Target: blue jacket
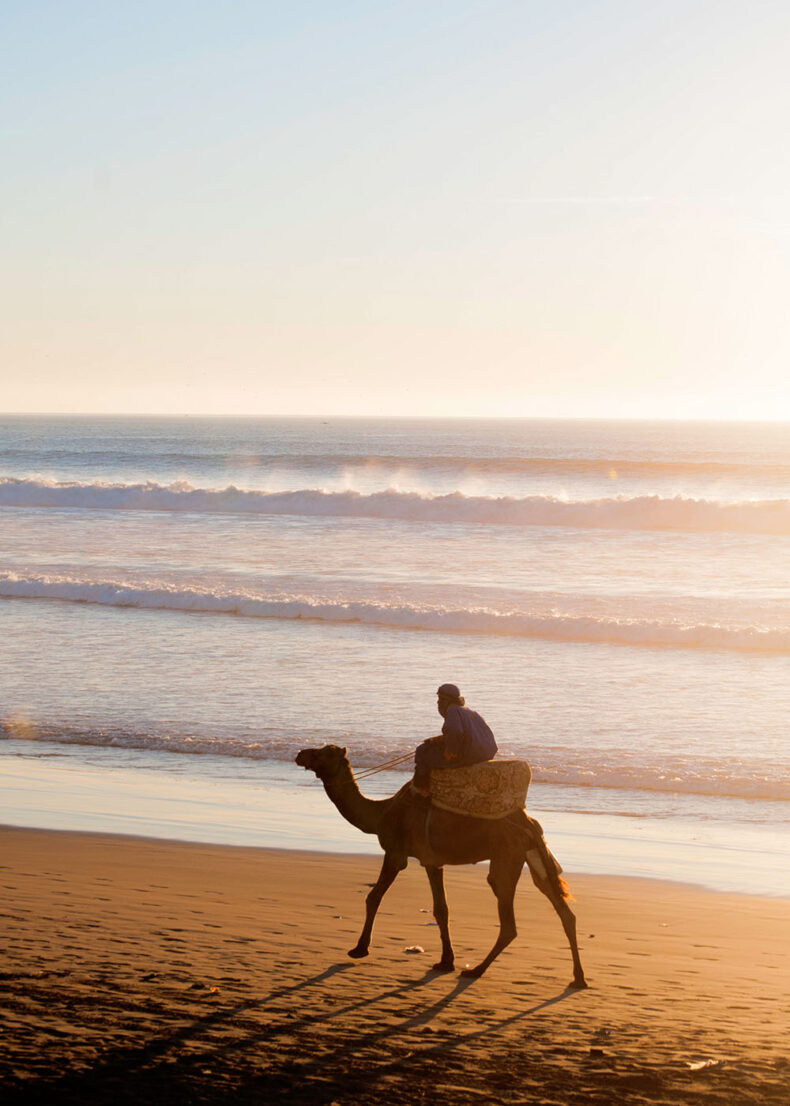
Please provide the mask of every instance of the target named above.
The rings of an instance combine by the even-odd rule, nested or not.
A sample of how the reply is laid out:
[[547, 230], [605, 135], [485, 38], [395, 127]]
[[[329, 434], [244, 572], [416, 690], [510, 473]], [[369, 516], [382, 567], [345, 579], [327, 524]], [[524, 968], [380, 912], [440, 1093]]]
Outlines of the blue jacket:
[[441, 732], [445, 738], [445, 751], [453, 757], [452, 763], [459, 766], [473, 764], [492, 759], [497, 751], [497, 745], [492, 731], [480, 714], [469, 708], [452, 704], [447, 710]]

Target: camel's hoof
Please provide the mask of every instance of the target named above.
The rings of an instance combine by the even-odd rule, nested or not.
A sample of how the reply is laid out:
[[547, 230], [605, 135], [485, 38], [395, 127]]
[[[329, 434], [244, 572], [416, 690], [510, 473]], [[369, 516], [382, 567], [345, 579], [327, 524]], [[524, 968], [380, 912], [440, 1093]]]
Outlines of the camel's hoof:
[[466, 978], [478, 978], [482, 976], [484, 970], [478, 966], [471, 968], [467, 967], [461, 971], [460, 976]]
[[569, 989], [574, 989], [579, 990], [584, 989], [588, 989], [589, 985], [584, 978], [572, 980], [569, 985]]
[[358, 946], [353, 949], [348, 951], [348, 956], [354, 959], [358, 959], [366, 957], [369, 953], [367, 948], [363, 948]]
[[455, 971], [454, 962], [447, 962], [441, 961], [436, 963], [432, 967], [432, 971], [448, 973]]

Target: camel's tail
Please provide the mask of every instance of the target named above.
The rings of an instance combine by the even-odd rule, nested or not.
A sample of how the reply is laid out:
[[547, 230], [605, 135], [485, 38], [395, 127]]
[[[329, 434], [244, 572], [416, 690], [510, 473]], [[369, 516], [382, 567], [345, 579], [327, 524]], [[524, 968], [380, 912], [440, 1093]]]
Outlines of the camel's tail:
[[524, 816], [528, 825], [530, 839], [526, 853], [526, 859], [533, 881], [539, 890], [545, 891], [547, 885], [564, 902], [574, 901], [569, 886], [562, 876], [562, 868], [546, 844], [541, 825], [538, 821], [525, 813]]

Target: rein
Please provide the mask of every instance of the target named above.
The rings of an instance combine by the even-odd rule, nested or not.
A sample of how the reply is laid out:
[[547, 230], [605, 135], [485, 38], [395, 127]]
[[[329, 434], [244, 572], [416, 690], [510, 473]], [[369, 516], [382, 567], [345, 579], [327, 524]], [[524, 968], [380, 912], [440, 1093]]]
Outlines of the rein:
[[411, 759], [415, 755], [411, 752], [394, 758], [393, 758], [378, 765], [364, 770], [354, 777], [357, 781], [364, 779], [378, 773], [392, 768]]

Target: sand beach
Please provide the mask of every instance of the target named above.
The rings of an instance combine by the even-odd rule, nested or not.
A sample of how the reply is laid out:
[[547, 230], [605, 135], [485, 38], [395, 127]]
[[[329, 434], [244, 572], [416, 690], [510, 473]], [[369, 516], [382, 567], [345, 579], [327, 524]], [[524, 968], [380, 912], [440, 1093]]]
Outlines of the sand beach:
[[[479, 981], [430, 971], [439, 948], [426, 877], [414, 860], [392, 888], [380, 910], [370, 957], [355, 963], [346, 956], [360, 929], [364, 896], [378, 872], [377, 858], [187, 843], [111, 835], [2, 828], [2, 1039], [0, 1077], [7, 1103], [243, 1102], [336, 1103], [785, 1103], [790, 1095], [789, 1017], [790, 901], [714, 892], [676, 883], [591, 875], [571, 876], [583, 959], [591, 987], [581, 992], [569, 990], [570, 958], [561, 928], [549, 905], [524, 877], [515, 897], [520, 936]], [[452, 931], [460, 966], [488, 949], [496, 931], [495, 905], [482, 866], [447, 869]]]

